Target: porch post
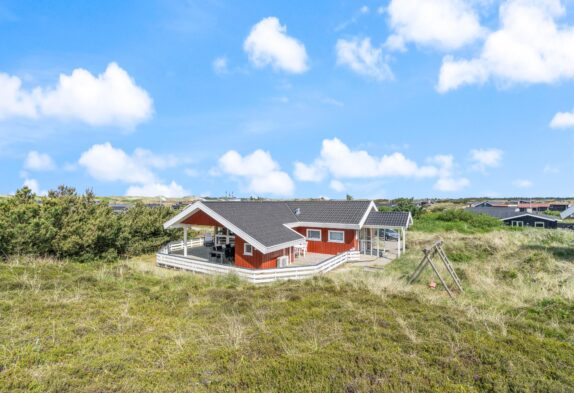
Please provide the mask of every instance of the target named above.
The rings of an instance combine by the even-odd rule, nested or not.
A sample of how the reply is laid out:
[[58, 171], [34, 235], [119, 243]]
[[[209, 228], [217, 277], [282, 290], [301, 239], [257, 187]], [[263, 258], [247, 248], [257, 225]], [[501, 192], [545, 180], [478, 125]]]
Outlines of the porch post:
[[184, 245], [183, 251], [184, 249], [183, 254], [185, 256], [187, 256], [188, 251], [187, 249], [187, 245], [188, 229], [187, 225], [184, 226], [183, 247]]
[[404, 254], [406, 251], [406, 231], [403, 227], [402, 230], [402, 235], [403, 239], [402, 250]]
[[400, 257], [401, 255], [401, 231], [398, 231], [397, 248], [397, 256]]

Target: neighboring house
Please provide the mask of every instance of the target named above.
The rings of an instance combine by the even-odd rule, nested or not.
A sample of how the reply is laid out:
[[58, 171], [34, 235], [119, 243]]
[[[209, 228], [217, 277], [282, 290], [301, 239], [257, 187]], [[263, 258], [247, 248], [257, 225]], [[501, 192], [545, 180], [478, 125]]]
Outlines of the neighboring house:
[[485, 207], [478, 207], [474, 208], [467, 208], [466, 211], [479, 214], [486, 214], [499, 219], [501, 221], [507, 225], [518, 227], [535, 227], [556, 229], [560, 220], [559, 218], [542, 214], [537, 212], [522, 212], [515, 208]]
[[[177, 255], [178, 260], [168, 259], [175, 262], [171, 266], [189, 266], [188, 261], [220, 262], [218, 252], [225, 254], [225, 263], [236, 268], [263, 270], [283, 268], [292, 265], [319, 265], [337, 256], [364, 254], [377, 257], [386, 251], [386, 239], [396, 239], [396, 254], [403, 252], [407, 228], [413, 223], [409, 212], [379, 212], [373, 201], [196, 201], [163, 225], [166, 229], [184, 228], [184, 244], [188, 247], [164, 248], [158, 255], [158, 264], [170, 266], [167, 256]], [[211, 227], [215, 230], [207, 237], [193, 243], [187, 240], [188, 227], [198, 225]], [[215, 249], [204, 245], [213, 242]], [[383, 234], [387, 229], [391, 236]]]
[[573, 206], [569, 208], [562, 212], [561, 211], [560, 217], [563, 219], [565, 219], [569, 218], [574, 217], [574, 206]]
[[567, 203], [551, 203], [548, 210], [561, 212], [568, 210], [572, 205]]
[[506, 208], [512, 206], [509, 203], [500, 201], [478, 201], [480, 202], [475, 202], [471, 204], [470, 205], [471, 208], [480, 207], [502, 207]]
[[550, 204], [544, 203], [519, 203], [518, 205], [518, 209], [522, 212], [541, 212], [549, 210], [550, 206]]

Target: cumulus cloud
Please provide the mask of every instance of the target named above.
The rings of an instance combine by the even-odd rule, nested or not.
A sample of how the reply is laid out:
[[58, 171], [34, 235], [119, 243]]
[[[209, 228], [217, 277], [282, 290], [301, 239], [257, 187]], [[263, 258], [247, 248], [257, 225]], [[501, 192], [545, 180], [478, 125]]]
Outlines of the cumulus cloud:
[[352, 150], [337, 138], [323, 140], [320, 156], [313, 164], [308, 165], [301, 163], [296, 163], [296, 177], [301, 180], [310, 181], [320, 181], [323, 177], [319, 174], [328, 173], [337, 178], [363, 178], [386, 177], [433, 177], [437, 175], [437, 168], [430, 166], [419, 166], [413, 161], [408, 159], [401, 153], [395, 153], [378, 157], [371, 156], [366, 150]]
[[162, 196], [170, 198], [176, 198], [183, 197], [190, 194], [188, 191], [174, 181], [173, 180], [170, 184], [154, 183], [145, 184], [141, 186], [130, 186], [126, 192], [126, 196], [134, 196], [155, 197]]
[[355, 38], [349, 40], [339, 39], [336, 44], [337, 64], [347, 67], [356, 73], [380, 81], [392, 79], [393, 75], [389, 66], [383, 57], [382, 49], [373, 47], [369, 38], [360, 39]]
[[471, 59], [456, 60], [451, 56], [444, 57], [437, 87], [438, 92], [446, 92], [470, 84], [482, 84], [492, 79], [504, 85], [519, 83], [554, 83], [561, 80], [574, 78], [574, 29], [571, 25], [560, 24], [556, 21], [565, 15], [566, 11], [559, 0], [507, 0], [500, 6], [499, 13], [500, 25], [499, 29], [488, 34], [479, 56]]
[[243, 178], [247, 180], [248, 184], [247, 189], [251, 192], [258, 194], [271, 194], [281, 196], [288, 196], [293, 194], [294, 190], [294, 184], [290, 176], [286, 173], [280, 170], [278, 163], [273, 160], [271, 154], [267, 152], [259, 149], [248, 155], [242, 156], [237, 152], [233, 150], [226, 152], [219, 160], [219, 171], [222, 173]]
[[512, 182], [513, 186], [517, 188], [529, 188], [533, 186], [533, 183], [529, 180], [522, 179], [518, 179]]
[[336, 138], [323, 140], [320, 156], [310, 164], [296, 162], [294, 174], [297, 180], [319, 182], [329, 175], [333, 177], [329, 187], [340, 192], [346, 188], [341, 179], [375, 178], [390, 177], [419, 178], [434, 178], [438, 180], [434, 188], [443, 191], [455, 191], [470, 185], [469, 179], [461, 178], [456, 178], [454, 168], [454, 157], [450, 155], [439, 155], [429, 158], [427, 165], [420, 165], [398, 152], [378, 157], [370, 154], [364, 150], [353, 150]]
[[94, 126], [116, 126], [131, 128], [151, 117], [152, 113], [152, 101], [147, 92], [136, 84], [129, 74], [115, 63], [110, 63], [103, 74], [95, 76], [88, 71], [80, 68], [73, 70], [70, 75], [61, 74], [57, 85], [53, 87], [36, 87], [31, 90], [22, 89], [20, 78], [0, 73], [0, 83], [3, 87], [0, 92], [0, 119], [15, 117], [40, 118], [44, 117], [78, 121]]
[[23, 186], [27, 187], [35, 194], [40, 196], [44, 196], [47, 195], [47, 191], [43, 190], [41, 190], [38, 181], [35, 179], [26, 179], [23, 184]]
[[502, 160], [503, 155], [503, 151], [499, 149], [492, 148], [490, 149], [475, 149], [471, 150], [470, 155], [473, 162], [472, 169], [483, 172], [488, 168], [498, 167]]
[[330, 183], [330, 188], [337, 192], [343, 192], [346, 188], [344, 184], [341, 181], [333, 179]]
[[153, 171], [155, 169], [164, 169], [176, 166], [180, 161], [170, 156], [158, 156], [148, 150], [137, 148], [131, 155], [119, 148], [115, 148], [109, 143], [94, 145], [80, 156], [78, 164], [86, 169], [89, 175], [98, 180], [108, 182], [122, 182], [134, 185], [128, 188], [127, 195], [176, 197], [190, 194], [185, 189], [173, 181], [167, 185], [161, 182]]
[[470, 185], [470, 181], [465, 178], [461, 178], [457, 179], [450, 177], [445, 177], [443, 178], [439, 178], [433, 187], [438, 191], [449, 192], [455, 192], [467, 187]]
[[458, 0], [392, 0], [388, 7], [389, 23], [393, 33], [387, 40], [386, 48], [404, 51], [407, 43], [412, 42], [419, 45], [446, 50], [458, 49], [476, 40], [484, 35], [484, 29], [481, 27], [477, 13], [473, 10], [468, 1]]
[[244, 43], [243, 47], [253, 65], [258, 68], [262, 68], [266, 66], [270, 66], [274, 69], [296, 74], [303, 73], [308, 70], [307, 57], [307, 53], [305, 47], [301, 42], [287, 34], [287, 27], [280, 24], [278, 18], [274, 17], [266, 17], [252, 27], [251, 31]]
[[33, 171], [48, 171], [55, 170], [56, 166], [50, 155], [44, 153], [40, 153], [36, 151], [31, 151], [27, 154], [24, 165], [24, 168]]
[[559, 112], [555, 114], [550, 123], [550, 127], [553, 128], [570, 128], [574, 127], [574, 110], [570, 112]]

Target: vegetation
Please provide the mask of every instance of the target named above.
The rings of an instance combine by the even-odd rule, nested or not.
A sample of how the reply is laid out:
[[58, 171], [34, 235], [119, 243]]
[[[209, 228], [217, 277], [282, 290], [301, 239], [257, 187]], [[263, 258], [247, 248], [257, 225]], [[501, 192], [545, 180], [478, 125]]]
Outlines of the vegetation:
[[423, 232], [450, 232], [452, 231], [469, 234], [490, 232], [491, 231], [506, 228], [498, 219], [484, 214], [479, 214], [471, 213], [462, 209], [447, 209], [442, 211], [428, 212], [420, 215], [413, 225], [412, 230]]
[[162, 223], [173, 215], [173, 211], [166, 207], [148, 208], [139, 202], [125, 213], [115, 214], [107, 203], [97, 203], [93, 193], [89, 191], [79, 196], [73, 188], [61, 186], [56, 190], [50, 191], [47, 196], [38, 201], [36, 196], [26, 187], [18, 190], [14, 196], [0, 200], [0, 256], [23, 255], [64, 258], [69, 258], [77, 261], [112, 260], [122, 256], [132, 256], [155, 251], [163, 244], [174, 238], [178, 234], [163, 229]]
[[351, 266], [323, 277], [305, 281], [253, 286], [232, 277], [209, 277], [155, 268], [152, 256], [116, 262], [81, 264], [48, 259], [12, 258], [0, 265], [0, 386], [5, 390], [49, 392], [82, 391], [263, 391], [267, 392], [342, 391], [434, 391], [438, 392], [511, 391], [567, 392], [574, 390], [574, 234], [558, 231], [530, 230], [492, 232], [470, 235], [454, 231], [441, 234], [466, 291], [451, 301], [442, 289], [428, 289], [429, 271], [414, 285], [406, 285], [406, 278], [423, 255], [420, 250], [439, 237], [435, 233], [411, 232], [407, 254], [378, 272]]
[[397, 198], [399, 199], [392, 200], [391, 203], [394, 206], [383, 206], [379, 207], [379, 211], [385, 212], [386, 211], [410, 212], [413, 218], [417, 218], [423, 213], [424, 209], [423, 207], [416, 204], [413, 198]]

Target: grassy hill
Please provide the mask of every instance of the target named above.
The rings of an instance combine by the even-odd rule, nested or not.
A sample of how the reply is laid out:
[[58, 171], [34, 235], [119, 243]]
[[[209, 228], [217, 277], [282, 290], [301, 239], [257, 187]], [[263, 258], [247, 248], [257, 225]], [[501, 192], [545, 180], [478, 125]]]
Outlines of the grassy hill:
[[434, 391], [438, 392], [513, 391], [567, 392], [574, 390], [574, 235], [556, 231], [519, 231], [497, 230], [478, 234], [445, 233], [441, 235], [466, 290], [453, 301], [440, 289], [428, 289], [428, 272], [417, 285], [407, 286], [404, 280], [421, 258], [421, 249], [440, 236], [433, 232], [410, 232], [408, 252], [401, 258], [375, 273], [352, 265], [318, 279], [261, 286], [248, 285], [232, 277], [208, 277], [155, 268], [152, 256], [113, 263], [76, 263], [18, 258], [0, 264], [0, 389], [16, 391], [128, 391], [298, 391]]

